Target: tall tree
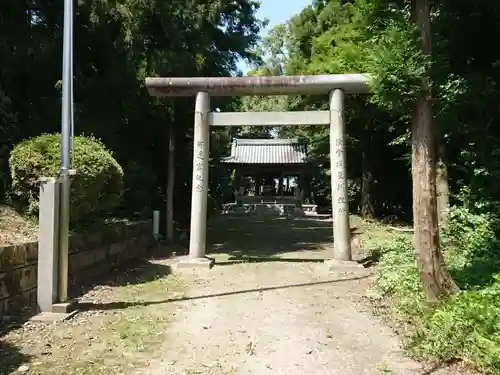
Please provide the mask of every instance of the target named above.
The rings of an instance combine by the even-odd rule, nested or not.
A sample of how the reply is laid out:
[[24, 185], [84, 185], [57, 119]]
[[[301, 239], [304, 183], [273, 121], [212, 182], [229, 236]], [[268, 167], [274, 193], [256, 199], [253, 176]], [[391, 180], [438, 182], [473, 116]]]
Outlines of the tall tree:
[[[414, 242], [419, 255], [419, 269], [425, 292], [429, 301], [436, 301], [442, 298], [456, 293], [458, 288], [445, 266], [443, 256], [440, 250], [439, 231], [439, 222], [437, 208], [436, 175], [439, 157], [437, 141], [437, 130], [433, 123], [432, 108], [432, 96], [430, 84], [430, 72], [426, 71], [421, 80], [421, 95], [415, 105], [412, 124], [412, 164], [413, 186], [413, 210], [415, 237]], [[420, 41], [423, 54], [430, 59], [432, 52], [432, 38], [431, 33], [430, 10], [428, 0], [415, 0], [414, 9], [416, 24], [420, 33]]]

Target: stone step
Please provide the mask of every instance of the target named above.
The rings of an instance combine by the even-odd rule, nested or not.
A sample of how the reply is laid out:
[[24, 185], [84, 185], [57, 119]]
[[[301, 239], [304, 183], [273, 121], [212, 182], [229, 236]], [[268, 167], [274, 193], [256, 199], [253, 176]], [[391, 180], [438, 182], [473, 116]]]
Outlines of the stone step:
[[286, 215], [301, 216], [305, 215], [304, 210], [299, 207], [295, 207], [294, 205], [280, 204], [262, 204], [244, 205], [238, 206], [233, 204], [229, 204], [224, 206], [222, 212], [223, 215], [259, 215], [282, 216]]

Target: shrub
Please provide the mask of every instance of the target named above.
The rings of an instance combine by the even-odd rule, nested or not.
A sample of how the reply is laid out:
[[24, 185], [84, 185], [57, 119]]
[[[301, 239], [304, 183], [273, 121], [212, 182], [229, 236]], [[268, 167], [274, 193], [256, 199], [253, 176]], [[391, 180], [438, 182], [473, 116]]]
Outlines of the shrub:
[[[71, 189], [71, 204], [70, 213], [72, 221], [80, 221], [95, 216], [110, 213], [119, 204], [123, 191], [123, 172], [121, 167], [102, 143], [94, 137], [79, 136], [74, 138], [74, 166], [77, 171], [76, 175], [72, 176]], [[12, 200], [29, 215], [37, 215], [39, 206], [39, 178], [44, 177], [58, 177], [60, 169], [60, 134], [43, 134], [26, 140], [15, 146], [10, 155], [9, 163], [12, 181], [11, 192]]]
[[487, 374], [497, 374], [500, 370], [500, 273], [499, 260], [500, 256], [497, 235], [498, 221], [494, 216], [485, 214], [475, 215], [463, 208], [453, 208], [450, 214], [447, 228], [442, 235], [443, 250], [448, 267], [463, 289], [458, 295], [441, 301], [437, 306], [431, 307], [426, 304], [416, 262], [416, 257], [410, 238], [399, 236], [378, 246], [382, 253], [375, 283], [370, 296], [380, 298], [387, 297], [391, 298], [393, 306], [391, 313], [398, 323], [405, 325], [408, 337], [407, 348], [419, 358], [444, 361], [463, 360], [473, 365]]
[[475, 291], [463, 291], [458, 296], [442, 301], [438, 307], [423, 314], [419, 320], [418, 327], [409, 347], [414, 354], [424, 359], [437, 359], [442, 361], [463, 360], [475, 366], [485, 374], [498, 374], [500, 370], [500, 275], [497, 275], [495, 283], [488, 287]]
[[448, 225], [444, 231], [442, 238], [443, 249], [446, 257], [448, 265], [455, 279], [462, 288], [470, 289], [483, 286], [492, 280], [492, 275], [497, 272], [500, 272], [500, 239], [498, 236], [498, 232], [500, 225], [499, 219], [494, 215], [490, 213], [486, 213], [474, 214], [469, 210], [462, 207], [454, 207], [450, 212], [448, 218]]

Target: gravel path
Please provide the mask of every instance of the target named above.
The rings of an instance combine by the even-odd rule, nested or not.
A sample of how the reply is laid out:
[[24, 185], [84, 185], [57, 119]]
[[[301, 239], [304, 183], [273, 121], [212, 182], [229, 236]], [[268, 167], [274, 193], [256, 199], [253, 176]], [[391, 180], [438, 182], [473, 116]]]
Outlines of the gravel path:
[[[365, 308], [364, 293], [371, 280], [373, 269], [360, 268], [328, 270], [322, 259], [328, 258], [330, 252], [318, 244], [304, 251], [282, 252], [273, 255], [273, 261], [254, 263], [240, 263], [231, 261], [231, 251], [221, 251], [215, 255], [218, 263], [212, 271], [184, 271], [180, 278], [190, 287], [183, 301], [175, 302], [177, 309], [176, 320], [169, 328], [162, 357], [154, 361], [144, 373], [155, 375], [166, 374], [209, 374], [214, 375], [241, 374], [336, 375], [383, 374], [444, 374], [443, 370], [430, 371], [419, 364], [404, 357], [399, 347], [399, 340], [390, 329], [381, 325]], [[232, 230], [225, 226], [226, 234]], [[232, 253], [239, 251], [233, 247]]]
[[[235, 375], [242, 374], [333, 375], [390, 374], [447, 375], [470, 374], [457, 368], [431, 369], [405, 358], [399, 347], [399, 341], [391, 329], [382, 325], [371, 313], [370, 306], [364, 295], [373, 278], [373, 269], [358, 268], [329, 270], [323, 261], [330, 258], [332, 235], [331, 223], [326, 220], [228, 219], [214, 224], [209, 231], [210, 246], [217, 265], [210, 271], [187, 271], [170, 274], [171, 259], [156, 258], [101, 280], [80, 299], [82, 311], [70, 320], [57, 324], [28, 323], [10, 328], [5, 335], [0, 335], [0, 374], [67, 375], [91, 374], [96, 375]], [[374, 234], [365, 226], [366, 235]]]

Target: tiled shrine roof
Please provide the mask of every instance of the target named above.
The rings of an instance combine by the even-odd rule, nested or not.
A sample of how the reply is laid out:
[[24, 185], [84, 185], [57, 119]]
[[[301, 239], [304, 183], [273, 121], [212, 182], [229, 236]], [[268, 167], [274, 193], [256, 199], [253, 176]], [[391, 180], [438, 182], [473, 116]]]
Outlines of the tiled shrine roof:
[[234, 139], [231, 151], [231, 156], [222, 159], [222, 163], [243, 164], [302, 164], [306, 163], [307, 153], [306, 145], [301, 143], [296, 139]]

